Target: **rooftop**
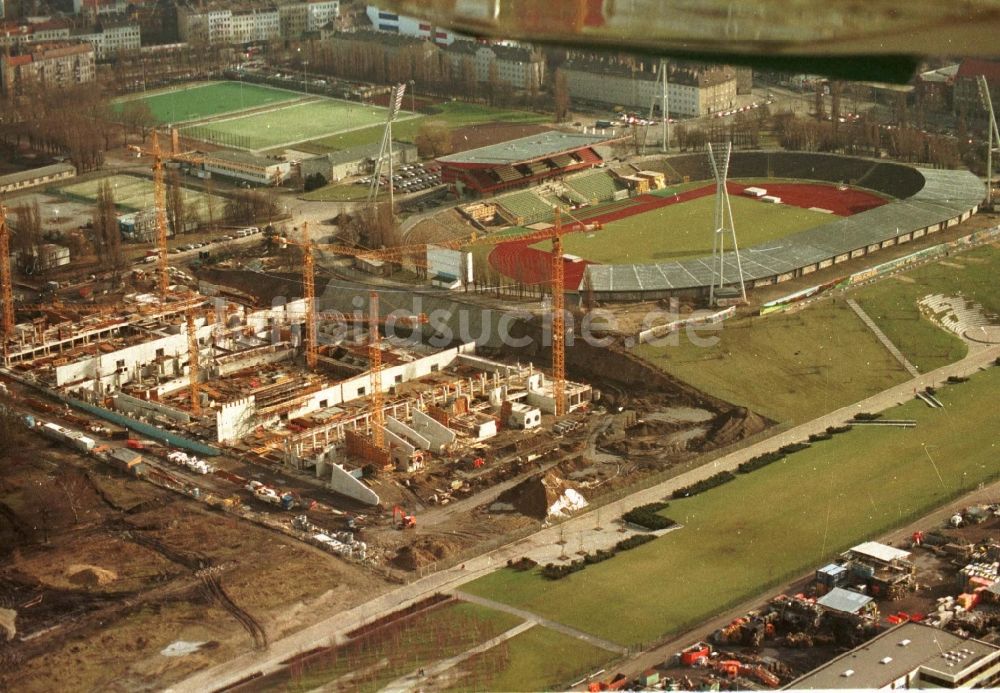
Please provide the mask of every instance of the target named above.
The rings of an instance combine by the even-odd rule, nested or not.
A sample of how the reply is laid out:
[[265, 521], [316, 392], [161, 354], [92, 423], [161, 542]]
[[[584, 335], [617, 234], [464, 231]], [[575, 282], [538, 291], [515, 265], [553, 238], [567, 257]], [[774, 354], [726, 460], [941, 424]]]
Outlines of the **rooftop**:
[[850, 552], [860, 555], [870, 557], [884, 562], [889, 563], [895, 560], [906, 560], [911, 556], [910, 552], [905, 551], [877, 542], [869, 541], [858, 545], [850, 549]]
[[488, 166], [509, 165], [534, 160], [598, 144], [606, 141], [608, 137], [556, 131], [546, 132], [439, 158], [438, 161], [444, 163]]
[[957, 677], [971, 666], [987, 657], [1000, 658], [1000, 649], [977, 640], [961, 638], [955, 635], [926, 625], [909, 622], [884, 632], [866, 643], [848, 652], [792, 682], [786, 688], [798, 690], [805, 689], [880, 689], [920, 668], [933, 676]]
[[68, 171], [75, 173], [75, 169], [71, 164], [65, 163], [58, 163], [50, 165], [18, 172], [8, 174], [0, 177], [0, 186], [15, 184], [24, 181], [29, 181], [38, 178], [62, 173]]
[[[725, 66], [704, 67], [692, 65], [679, 65], [671, 64], [669, 68], [668, 81], [674, 84], [705, 87], [718, 85], [735, 79], [735, 70]], [[565, 63], [561, 69], [629, 78], [637, 80], [654, 81], [658, 80], [658, 73], [653, 69], [642, 69], [624, 64], [591, 60], [572, 60]]]
[[958, 77], [973, 78], [981, 75], [985, 76], [988, 82], [993, 83], [1000, 83], [1000, 62], [978, 58], [967, 58], [961, 62], [956, 74]]
[[840, 588], [835, 588], [815, 602], [821, 606], [830, 610], [851, 614], [857, 614], [866, 606], [873, 601], [871, 597]]
[[214, 160], [254, 166], [266, 167], [282, 163], [280, 162], [246, 152], [226, 150], [221, 150], [204, 154], [206, 164]]

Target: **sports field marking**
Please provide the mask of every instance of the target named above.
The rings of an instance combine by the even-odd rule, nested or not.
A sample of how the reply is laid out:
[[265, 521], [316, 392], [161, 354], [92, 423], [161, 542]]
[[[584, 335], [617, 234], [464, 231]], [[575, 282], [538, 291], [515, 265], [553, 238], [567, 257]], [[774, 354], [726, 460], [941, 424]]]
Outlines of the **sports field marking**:
[[115, 109], [120, 112], [126, 103], [134, 101], [145, 101], [159, 124], [172, 124], [191, 123], [218, 115], [246, 111], [271, 104], [291, 101], [303, 97], [301, 93], [266, 86], [236, 82], [210, 82], [156, 92], [129, 96], [113, 102]]
[[[284, 105], [265, 111], [222, 118], [205, 124], [191, 125], [182, 129], [182, 133], [186, 136], [207, 141], [214, 141], [238, 148], [254, 151], [284, 147], [316, 139], [326, 135], [349, 132], [367, 128], [385, 122], [386, 109], [354, 102], [323, 98]], [[416, 117], [413, 113], [401, 117], [402, 121]]]

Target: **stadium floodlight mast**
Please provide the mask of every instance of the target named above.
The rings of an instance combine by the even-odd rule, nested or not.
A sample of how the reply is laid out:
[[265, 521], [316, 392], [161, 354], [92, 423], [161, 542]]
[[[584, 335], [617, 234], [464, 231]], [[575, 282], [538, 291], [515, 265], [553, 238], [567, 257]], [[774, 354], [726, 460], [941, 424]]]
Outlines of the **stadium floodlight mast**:
[[980, 100], [987, 112], [989, 129], [987, 159], [987, 185], [986, 206], [992, 209], [993, 183], [993, 152], [1000, 152], [1000, 134], [995, 117], [990, 91], [985, 76], [980, 75], [977, 80]]
[[726, 185], [728, 173], [728, 168], [732, 150], [732, 142], [714, 145], [708, 143], [708, 153], [717, 188], [716, 190], [713, 245], [713, 275], [710, 291], [709, 304], [715, 306], [716, 292], [725, 287], [726, 235], [730, 237], [737, 268], [739, 287], [743, 301], [746, 302], [746, 292], [742, 267], [733, 219], [731, 204]]
[[379, 152], [375, 161], [373, 175], [368, 197], [368, 204], [376, 202], [380, 186], [383, 168], [387, 166], [388, 174], [387, 178], [390, 198], [390, 209], [394, 211], [393, 170], [392, 126], [401, 108], [406, 88], [406, 83], [400, 83], [395, 86], [390, 94], [389, 105], [385, 127]]

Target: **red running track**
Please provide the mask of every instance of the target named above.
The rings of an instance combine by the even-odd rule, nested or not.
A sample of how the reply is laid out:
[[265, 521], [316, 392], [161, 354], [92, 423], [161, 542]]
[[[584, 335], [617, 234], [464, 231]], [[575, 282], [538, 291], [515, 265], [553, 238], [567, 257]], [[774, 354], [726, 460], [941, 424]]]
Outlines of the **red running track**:
[[[828, 210], [839, 216], [850, 216], [886, 204], [888, 200], [864, 191], [850, 188], [841, 191], [834, 185], [803, 183], [762, 183], [757, 187], [764, 187], [770, 195], [780, 196], [783, 204], [804, 208], [815, 207]], [[530, 247], [531, 241], [512, 241], [496, 245], [489, 254], [489, 262], [497, 271], [523, 284], [548, 284], [551, 274], [551, 252]], [[715, 185], [708, 185], [671, 196], [642, 195], [633, 199], [634, 204], [617, 208], [607, 213], [586, 217], [588, 223], [598, 222], [606, 224], [674, 204], [682, 203], [714, 194]], [[587, 265], [596, 264], [583, 259], [579, 262], [564, 261], [566, 285], [572, 290], [579, 286]], [[748, 185], [729, 182], [726, 187], [730, 194], [740, 195]], [[582, 230], [575, 224], [566, 228], [570, 232]]]

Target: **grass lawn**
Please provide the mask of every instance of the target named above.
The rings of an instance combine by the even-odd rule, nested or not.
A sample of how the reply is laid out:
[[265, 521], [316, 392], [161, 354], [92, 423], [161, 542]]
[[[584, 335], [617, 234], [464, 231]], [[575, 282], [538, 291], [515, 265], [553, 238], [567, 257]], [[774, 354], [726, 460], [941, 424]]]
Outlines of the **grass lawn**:
[[859, 400], [907, 379], [908, 375], [843, 301], [820, 301], [802, 311], [726, 321], [717, 332], [698, 331], [701, 337], [719, 337], [718, 343], [710, 347], [698, 347], [681, 332], [676, 346], [639, 345], [635, 352], [663, 370], [715, 396], [749, 408], [774, 420], [798, 423]]
[[[398, 628], [387, 628], [357, 640], [317, 661], [308, 662], [290, 681], [288, 671], [283, 676], [273, 675], [260, 680], [257, 690], [310, 690], [330, 683], [330, 690], [377, 691], [395, 679], [440, 660], [457, 655], [522, 623], [518, 617], [466, 602], [458, 602], [431, 610], [402, 622]], [[334, 683], [353, 672], [357, 678]]]
[[930, 294], [949, 296], [961, 295], [982, 305], [985, 313], [1000, 317], [1000, 292], [996, 292], [996, 277], [1000, 276], [1000, 248], [987, 245], [966, 252], [955, 254], [945, 260], [946, 264], [935, 262], [878, 282], [853, 293], [854, 298], [909, 360], [919, 369], [926, 372], [955, 361], [965, 356], [967, 350], [963, 341], [956, 335], [941, 328], [920, 313], [917, 301]]
[[535, 571], [522, 573], [505, 568], [462, 587], [464, 591], [506, 602], [622, 644], [641, 645], [692, 626], [795, 575], [828, 562], [842, 550], [920, 516], [1000, 473], [996, 460], [1000, 431], [988, 422], [995, 421], [995, 407], [1000, 406], [1000, 367], [974, 375], [968, 383], [939, 388], [938, 395], [946, 408], [937, 411], [914, 399], [886, 412], [886, 418], [912, 418], [918, 421], [916, 429], [861, 428], [816, 444], [777, 463], [692, 498], [672, 502], [664, 513], [685, 526], [680, 530], [558, 581], [545, 580]]
[[[336, 132], [367, 127], [385, 120], [386, 108], [333, 99], [321, 98], [312, 101], [297, 103], [264, 112], [235, 117], [200, 125], [194, 125], [181, 129], [185, 135], [203, 140], [247, 149], [260, 150], [313, 139]], [[407, 113], [402, 118], [410, 117]]]
[[292, 100], [301, 97], [296, 93], [264, 86], [234, 82], [220, 82], [218, 83], [198, 84], [154, 93], [146, 96], [130, 97], [116, 101], [115, 108], [120, 111], [126, 101], [141, 100], [148, 103], [154, 116], [159, 123], [178, 123]]
[[[609, 264], [662, 261], [711, 254], [713, 241], [714, 195], [668, 206], [607, 224], [600, 232], [569, 234], [563, 239], [566, 252], [597, 262]], [[732, 195], [731, 200], [738, 242], [744, 248], [763, 243], [829, 222], [830, 215], [785, 205], [771, 205]]]
[[491, 650], [475, 655], [457, 666], [470, 673], [456, 681], [448, 690], [479, 691], [525, 691], [562, 690], [582, 673], [596, 670], [615, 656], [607, 651], [562, 633], [540, 626], [536, 626], [517, 635]]
[[[394, 123], [393, 128], [393, 136], [397, 141], [413, 142], [422, 123], [429, 121], [443, 121], [453, 128], [493, 122], [516, 123], [542, 123], [551, 120], [548, 116], [526, 111], [502, 109], [461, 102], [449, 102], [436, 107], [442, 112], [431, 115], [425, 115]], [[316, 153], [343, 149], [380, 141], [384, 127], [378, 126], [328, 136], [308, 142], [307, 148]]]

